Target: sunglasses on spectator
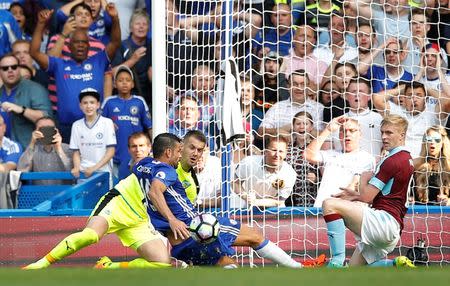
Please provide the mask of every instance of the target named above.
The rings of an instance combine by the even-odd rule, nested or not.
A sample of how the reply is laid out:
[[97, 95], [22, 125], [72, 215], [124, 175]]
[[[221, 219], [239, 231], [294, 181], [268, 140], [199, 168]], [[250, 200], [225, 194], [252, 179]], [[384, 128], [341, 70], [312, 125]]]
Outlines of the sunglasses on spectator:
[[432, 143], [432, 142], [436, 143], [440, 143], [442, 139], [441, 137], [431, 136], [424, 136], [424, 137], [423, 141], [427, 143]]
[[394, 54], [395, 55], [399, 53], [399, 51], [389, 50], [385, 50], [385, 54], [387, 55]]
[[16, 65], [2, 66], [0, 68], [4, 71], [8, 71], [9, 69], [14, 70], [16, 70], [18, 67], [17, 63]]

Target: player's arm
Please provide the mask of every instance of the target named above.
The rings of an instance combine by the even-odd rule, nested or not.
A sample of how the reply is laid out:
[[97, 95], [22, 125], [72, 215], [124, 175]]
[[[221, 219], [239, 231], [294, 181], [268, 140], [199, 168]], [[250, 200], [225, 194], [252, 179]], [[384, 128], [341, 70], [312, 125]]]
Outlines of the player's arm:
[[153, 179], [150, 189], [147, 194], [148, 197], [152, 203], [152, 204], [161, 215], [168, 221], [172, 231], [176, 240], [178, 236], [184, 239], [189, 238], [189, 233], [188, 228], [185, 223], [179, 220], [174, 216], [172, 212], [168, 206], [166, 201], [164, 197], [164, 193], [167, 188], [165, 184], [157, 179]]
[[119, 18], [117, 9], [116, 8], [114, 3], [108, 3], [105, 9], [107, 13], [108, 13], [112, 20], [111, 33], [111, 39], [105, 49], [109, 59], [113, 59], [115, 55], [116, 51], [121, 45], [121, 34]]
[[42, 10], [38, 15], [38, 19], [33, 35], [30, 46], [30, 54], [32, 57], [39, 65], [43, 70], [47, 70], [49, 63], [49, 56], [44, 53], [40, 52], [40, 47], [45, 27], [46, 24], [52, 15], [54, 10]]
[[84, 170], [85, 177], [89, 177], [96, 171], [105, 165], [110, 162], [113, 157], [115, 153], [115, 147], [113, 146], [108, 146], [104, 155], [101, 159], [101, 160], [97, 162], [94, 166], [89, 167]]

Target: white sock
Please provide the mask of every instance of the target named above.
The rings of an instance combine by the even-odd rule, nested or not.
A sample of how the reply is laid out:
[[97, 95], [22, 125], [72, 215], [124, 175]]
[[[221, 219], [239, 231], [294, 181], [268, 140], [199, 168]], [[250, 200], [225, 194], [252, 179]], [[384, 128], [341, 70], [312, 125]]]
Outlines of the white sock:
[[222, 268], [227, 269], [236, 269], [239, 267], [235, 264], [229, 264], [227, 265], [226, 265]]
[[302, 268], [303, 266], [301, 263], [294, 260], [284, 251], [276, 245], [270, 241], [269, 240], [265, 240], [262, 244], [255, 249], [254, 249], [259, 256], [269, 259], [276, 263], [286, 267], [295, 268]]

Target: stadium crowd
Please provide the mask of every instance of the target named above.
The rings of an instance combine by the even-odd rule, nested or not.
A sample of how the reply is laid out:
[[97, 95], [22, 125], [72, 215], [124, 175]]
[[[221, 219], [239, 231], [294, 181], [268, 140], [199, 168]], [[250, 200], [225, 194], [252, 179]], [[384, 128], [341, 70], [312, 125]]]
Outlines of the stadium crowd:
[[[446, 0], [349, 0], [341, 1], [319, 0], [250, 0], [233, 2], [232, 52], [239, 70], [242, 119], [246, 136], [233, 149], [231, 207], [321, 206], [323, 201], [339, 191], [339, 187], [357, 189], [362, 171], [375, 171], [375, 164], [384, 158], [386, 152], [379, 129], [384, 115], [399, 115], [408, 120], [406, 146], [415, 162], [414, 192], [409, 200], [416, 203], [449, 205], [450, 148], [448, 138], [450, 103], [450, 2]], [[82, 172], [87, 178], [95, 171], [109, 171], [112, 179], [126, 177], [136, 160], [137, 146], [129, 141], [139, 131], [151, 137], [152, 77], [150, 18], [150, 0], [115, 0], [113, 5], [104, 0], [30, 0], [0, 1], [0, 77], [1, 81], [0, 140], [0, 171], [71, 171], [76, 178]], [[202, 131], [207, 137], [207, 150], [198, 166], [186, 166], [178, 173], [184, 187], [199, 186], [190, 190], [188, 196], [192, 203], [206, 207], [220, 207], [220, 151], [221, 132], [218, 117], [222, 107], [219, 83], [222, 79], [221, 64], [225, 5], [218, 1], [166, 0], [167, 38], [167, 83], [168, 131], [181, 137], [193, 129]], [[340, 128], [328, 128], [334, 121]], [[56, 182], [42, 181], [38, 184], [52, 184]]]

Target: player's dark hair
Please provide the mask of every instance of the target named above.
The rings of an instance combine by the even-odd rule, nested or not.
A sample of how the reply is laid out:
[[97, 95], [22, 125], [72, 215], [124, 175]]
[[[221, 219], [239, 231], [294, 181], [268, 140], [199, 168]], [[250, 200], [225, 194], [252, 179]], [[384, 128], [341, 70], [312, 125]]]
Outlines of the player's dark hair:
[[141, 132], [135, 132], [131, 134], [128, 138], [128, 147], [130, 147], [130, 141], [134, 139], [141, 138], [139, 137], [144, 137], [147, 141], [148, 144], [151, 144], [151, 140], [147, 133]]
[[193, 137], [198, 140], [202, 142], [203, 143], [207, 143], [207, 139], [203, 132], [202, 132], [198, 130], [189, 130], [185, 135], [183, 141], [184, 142], [188, 142], [186, 141], [190, 139], [189, 138]]
[[305, 85], [309, 85], [310, 79], [308, 75], [304, 69], [298, 69], [294, 71], [289, 75], [287, 81], [288, 79], [289, 84], [292, 84], [293, 76], [301, 76], [305, 78], [306, 79], [305, 83], [307, 84]]
[[405, 87], [404, 93], [406, 94], [407, 91], [411, 89], [417, 89], [419, 88], [423, 90], [426, 95], [427, 93], [427, 91], [423, 83], [417, 81], [413, 81], [406, 84]]
[[91, 7], [83, 2], [82, 2], [78, 4], [77, 4], [71, 8], [69, 13], [71, 14], [69, 15], [74, 15], [75, 11], [79, 8], [81, 7], [86, 10], [90, 13], [91, 17], [93, 17], [93, 15]]
[[181, 143], [181, 139], [177, 136], [173, 134], [169, 133], [162, 133], [157, 136], [154, 140], [153, 145], [153, 154], [155, 159], [157, 159], [161, 157], [167, 149], [173, 149], [176, 145], [177, 143]]

